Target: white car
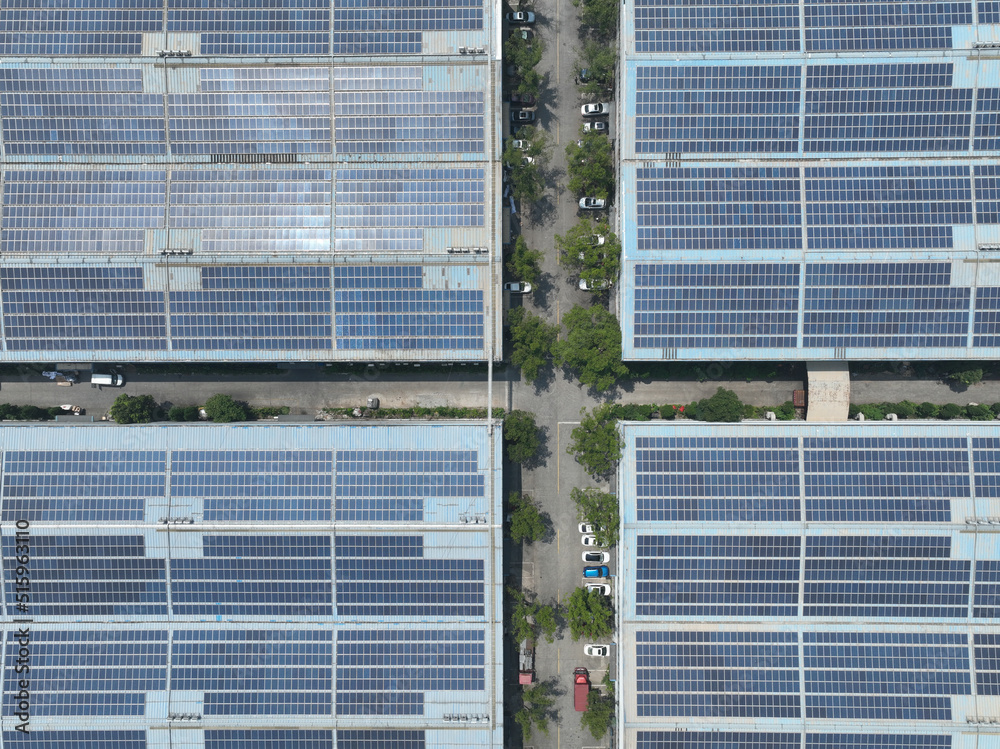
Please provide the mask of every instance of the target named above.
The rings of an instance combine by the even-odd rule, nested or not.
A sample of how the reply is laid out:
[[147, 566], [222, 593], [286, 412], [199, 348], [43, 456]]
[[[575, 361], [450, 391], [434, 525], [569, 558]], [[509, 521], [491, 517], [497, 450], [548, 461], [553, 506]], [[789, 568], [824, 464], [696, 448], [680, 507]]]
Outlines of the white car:
[[523, 151], [527, 151], [530, 147], [530, 142], [526, 140], [520, 139], [515, 139], [511, 141], [514, 148]]
[[585, 586], [588, 592], [592, 591], [596, 591], [606, 596], [610, 596], [611, 590], [610, 585], [602, 583], [590, 583]]
[[610, 553], [605, 551], [586, 551], [582, 553], [582, 561], [589, 565], [606, 565], [610, 559]]
[[509, 22], [519, 24], [531, 24], [535, 22], [535, 13], [528, 11], [516, 11], [518, 12], [506, 13], [506, 20]]
[[508, 292], [513, 293], [526, 294], [531, 292], [532, 288], [531, 284], [522, 282], [509, 282], [504, 284], [503, 289]]
[[609, 644], [586, 644], [584, 647], [584, 653], [586, 656], [599, 657], [608, 657], [610, 650]]
[[588, 197], [584, 197], [579, 199], [579, 208], [585, 210], [603, 210], [606, 206], [606, 200], [601, 198]]
[[522, 159], [522, 165], [525, 165], [532, 164], [536, 163], [536, 159], [534, 157], [528, 156], [524, 156]]
[[601, 121], [596, 122], [588, 122], [584, 124], [584, 132], [590, 132], [607, 133], [609, 130], [608, 123]]
[[581, 107], [581, 114], [584, 116], [597, 116], [609, 114], [611, 110], [610, 104], [606, 103], [595, 103], [591, 104], [586, 104]]
[[593, 534], [596, 529], [595, 525], [583, 522], [579, 524], [578, 529], [581, 534]]
[[578, 285], [580, 290], [589, 291], [600, 291], [609, 289], [612, 285], [612, 282], [607, 279], [600, 279], [595, 281], [589, 282], [581, 278]]
[[582, 545], [587, 546], [598, 546], [596, 536], [592, 535], [584, 535], [581, 539]]

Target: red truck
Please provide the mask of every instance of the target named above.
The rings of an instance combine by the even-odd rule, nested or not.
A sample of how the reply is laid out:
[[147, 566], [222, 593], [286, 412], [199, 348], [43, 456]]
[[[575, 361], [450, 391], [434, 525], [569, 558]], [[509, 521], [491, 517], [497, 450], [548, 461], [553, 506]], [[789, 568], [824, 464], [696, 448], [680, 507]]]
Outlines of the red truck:
[[579, 667], [574, 670], [574, 702], [576, 711], [586, 711], [588, 708], [588, 697], [590, 690], [589, 673], [587, 668]]

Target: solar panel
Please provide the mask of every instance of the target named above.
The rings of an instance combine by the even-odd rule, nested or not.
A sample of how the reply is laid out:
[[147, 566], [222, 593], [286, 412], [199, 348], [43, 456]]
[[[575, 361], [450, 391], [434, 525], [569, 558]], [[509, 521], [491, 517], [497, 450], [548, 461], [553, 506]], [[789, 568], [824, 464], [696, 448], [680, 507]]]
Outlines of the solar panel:
[[399, 0], [378, 0], [362, 5], [344, 1], [333, 2], [333, 55], [393, 55], [420, 54], [424, 49], [424, 32], [469, 31], [484, 29], [484, 14], [481, 0], [445, 0], [438, 2], [419, 0], [404, 3]]
[[426, 732], [421, 730], [337, 730], [337, 749], [382, 749], [387, 746], [393, 749], [426, 749]]
[[108, 730], [78, 730], [33, 730], [28, 733], [13, 730], [2, 732], [4, 746], [16, 749], [147, 749], [146, 731]]
[[360, 168], [336, 170], [336, 225], [341, 228], [408, 227], [438, 228], [443, 227], [476, 227], [485, 225], [485, 171], [479, 168], [401, 169]]
[[801, 73], [799, 66], [746, 66], [717, 64], [712, 66], [688, 66], [682, 65], [640, 66], [636, 69], [635, 98], [635, 154], [656, 153], [794, 153], [798, 150]]
[[324, 55], [329, 53], [330, 3], [326, 0], [167, 0], [167, 32], [198, 34], [200, 38], [199, 51], [205, 55]]
[[[802, 745], [802, 737], [795, 733], [780, 733], [716, 731], [637, 731], [637, 749], [799, 749]], [[950, 749], [952, 745], [951, 735], [879, 734], [806, 733], [805, 738], [805, 749]]]
[[64, 56], [139, 55], [142, 50], [142, 34], [162, 32], [162, 0], [86, 0], [54, 3], [43, 0], [20, 0], [0, 8], [0, 55]]
[[799, 9], [785, 0], [772, 0], [752, 6], [739, 6], [719, 0], [704, 0], [696, 4], [672, 0], [637, 0], [634, 10], [635, 52], [645, 53], [753, 51], [758, 52], [774, 52], [797, 51], [799, 47]]
[[[903, 4], [860, 3], [852, 0], [838, 0], [834, 2], [807, 0], [805, 8], [806, 51], [819, 52], [936, 49], [947, 49], [953, 46], [953, 25], [973, 24], [972, 2], [941, 2], [929, 0]], [[979, 22], [985, 22], [980, 13]]]

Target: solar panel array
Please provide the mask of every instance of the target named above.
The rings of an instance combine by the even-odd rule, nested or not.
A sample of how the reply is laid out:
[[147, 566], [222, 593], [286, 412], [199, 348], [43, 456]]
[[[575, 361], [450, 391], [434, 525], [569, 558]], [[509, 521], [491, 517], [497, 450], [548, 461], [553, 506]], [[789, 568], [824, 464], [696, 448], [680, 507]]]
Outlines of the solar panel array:
[[[679, 0], [637, 0], [630, 26], [634, 31], [634, 51], [640, 53], [722, 53], [753, 52], [759, 53], [895, 51], [932, 50], [968, 47], [970, 42], [963, 34], [963, 27], [972, 25], [975, 13], [973, 0], [943, 3], [926, 0], [907, 4], [808, 0], [801, 6], [782, 0], [775, 0], [749, 7], [713, 0], [690, 3]], [[999, 14], [991, 3], [978, 2], [978, 23], [995, 23]]]
[[[683, 745], [800, 747], [804, 730], [806, 743], [869, 747], [923, 745], [924, 739], [903, 738], [922, 722], [938, 721], [933, 731], [951, 737], [978, 720], [973, 701], [1000, 691], [993, 617], [1000, 608], [1000, 546], [995, 545], [988, 519], [1000, 511], [996, 503], [1000, 430], [990, 424], [956, 427], [941, 425], [706, 425], [667, 422], [624, 426], [625, 452], [618, 479], [623, 503], [623, 539], [618, 599], [622, 614], [621, 672], [630, 685], [624, 700], [626, 733], [640, 746], [664, 748]], [[775, 733], [727, 733], [751, 720], [761, 732], [770, 724]], [[833, 720], [841, 734], [817, 734]], [[928, 746], [951, 746], [940, 738], [927, 737]], [[883, 738], [867, 735], [891, 727]]]
[[23, 0], [0, 11], [0, 55], [59, 56], [134, 56], [144, 53], [143, 37], [182, 34], [196, 41], [198, 53], [211, 56], [328, 55], [419, 54], [426, 51], [425, 35], [446, 31], [481, 31], [484, 27], [483, 3], [470, 0], [451, 0], [444, 4], [415, 4], [386, 0], [375, 6], [325, 0], [303, 0], [252, 2], [247, 0], [196, 2], [189, 0], [140, 0], [126, 3], [119, 0], [89, 0], [55, 5], [37, 0]]
[[149, 270], [142, 267], [0, 267], [0, 305], [3, 315], [5, 349], [12, 352], [83, 351], [136, 352], [181, 352], [194, 350], [219, 352], [278, 351], [312, 352], [312, 358], [332, 350], [403, 350], [452, 351], [458, 356], [481, 356], [484, 345], [484, 293], [481, 289], [445, 288], [427, 282], [431, 268], [418, 266], [332, 266], [327, 265], [201, 266], [199, 290], [154, 290], [148, 287]]
[[[53, 444], [52, 428], [22, 427], [7, 435], [0, 457], [0, 545], [3, 595], [0, 601], [3, 677], [0, 704], [7, 732], [18, 721], [19, 655], [27, 648], [31, 663], [31, 734], [40, 742], [9, 745], [75, 747], [146, 746], [146, 728], [161, 728], [167, 711], [209, 721], [202, 747], [357, 747], [450, 745], [454, 740], [497, 746], [503, 731], [490, 723], [497, 686], [498, 633], [493, 628], [497, 573], [491, 550], [500, 527], [488, 522], [498, 506], [499, 454], [483, 425], [431, 427], [288, 426], [139, 429], [125, 448], [109, 430], [67, 426]], [[440, 724], [471, 710], [480, 726]], [[75, 725], [73, 739], [58, 732]]]

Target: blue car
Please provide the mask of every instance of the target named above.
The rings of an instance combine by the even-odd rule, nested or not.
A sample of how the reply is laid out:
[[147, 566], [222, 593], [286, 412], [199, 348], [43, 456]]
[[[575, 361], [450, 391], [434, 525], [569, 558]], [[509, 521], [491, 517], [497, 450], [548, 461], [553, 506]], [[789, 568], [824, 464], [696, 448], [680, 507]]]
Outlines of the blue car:
[[602, 565], [600, 566], [589, 566], [584, 568], [583, 575], [586, 578], [603, 578], [609, 576], [609, 567]]

